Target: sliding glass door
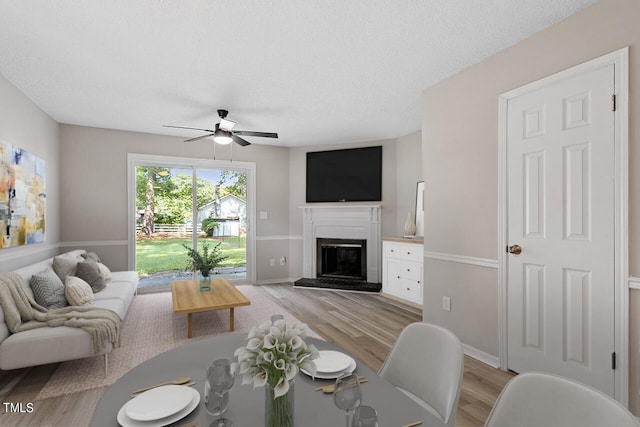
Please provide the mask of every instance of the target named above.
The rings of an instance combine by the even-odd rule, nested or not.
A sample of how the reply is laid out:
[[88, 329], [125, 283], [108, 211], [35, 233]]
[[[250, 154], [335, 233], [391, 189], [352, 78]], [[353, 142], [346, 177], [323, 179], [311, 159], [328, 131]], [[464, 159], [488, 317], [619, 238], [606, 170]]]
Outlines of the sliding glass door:
[[188, 159], [179, 159], [129, 154], [130, 184], [130, 210], [134, 218], [130, 240], [133, 262], [140, 277], [139, 291], [168, 290], [172, 281], [189, 279], [193, 276], [186, 268], [188, 261], [186, 247], [200, 250], [205, 246], [220, 253], [224, 258], [214, 272], [214, 277], [224, 277], [232, 281], [254, 281], [252, 272], [253, 234], [250, 229], [251, 218], [254, 214], [254, 194], [251, 184], [254, 179], [254, 164], [235, 164], [231, 168], [228, 162], [222, 162]]

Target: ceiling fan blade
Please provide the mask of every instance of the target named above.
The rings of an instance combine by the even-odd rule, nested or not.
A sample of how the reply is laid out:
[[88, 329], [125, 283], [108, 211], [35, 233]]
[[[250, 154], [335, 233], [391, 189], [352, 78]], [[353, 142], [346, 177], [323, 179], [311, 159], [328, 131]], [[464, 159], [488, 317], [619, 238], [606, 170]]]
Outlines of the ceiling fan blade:
[[278, 138], [278, 134], [276, 133], [265, 132], [245, 131], [234, 131], [233, 133], [238, 135], [249, 136], [265, 137], [270, 138]]
[[208, 129], [195, 128], [189, 127], [177, 126], [167, 125], [163, 125], [163, 127], [175, 128], [184, 129], [196, 130], [208, 132], [215, 132], [214, 130]]
[[233, 141], [242, 146], [252, 145], [251, 144], [251, 143], [241, 138], [234, 134], [232, 134], [232, 137]]
[[206, 138], [214, 135], [214, 133], [209, 133], [211, 134], [208, 134], [190, 139], [183, 141], [187, 143], [192, 142]]

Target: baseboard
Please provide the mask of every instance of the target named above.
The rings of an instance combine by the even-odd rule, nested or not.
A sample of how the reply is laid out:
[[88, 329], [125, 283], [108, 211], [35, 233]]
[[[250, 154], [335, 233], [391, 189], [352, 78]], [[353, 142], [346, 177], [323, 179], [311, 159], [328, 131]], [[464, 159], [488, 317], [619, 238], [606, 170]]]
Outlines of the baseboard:
[[498, 357], [489, 354], [475, 348], [466, 344], [462, 344], [463, 350], [465, 354], [477, 360], [495, 368], [499, 369], [500, 366]]
[[288, 283], [292, 283], [296, 281], [298, 279], [294, 278], [282, 278], [278, 279], [273, 279], [257, 280], [256, 283], [258, 285], [268, 285], [273, 284]]

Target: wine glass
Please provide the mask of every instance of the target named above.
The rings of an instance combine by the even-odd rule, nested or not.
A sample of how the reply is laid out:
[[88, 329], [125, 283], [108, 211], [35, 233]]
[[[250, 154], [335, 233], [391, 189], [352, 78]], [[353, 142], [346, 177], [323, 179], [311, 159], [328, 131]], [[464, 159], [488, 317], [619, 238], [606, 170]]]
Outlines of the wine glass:
[[[233, 387], [235, 379], [234, 372], [231, 372], [231, 362], [225, 358], [215, 360], [208, 369], [205, 384], [204, 398], [206, 411], [211, 415], [218, 416], [222, 414], [227, 410], [229, 398], [229, 390]], [[212, 423], [217, 427], [232, 427], [231, 421], [225, 418], [221, 418]]]
[[369, 406], [360, 406], [355, 409], [353, 419], [353, 427], [379, 427], [377, 413], [375, 409]]
[[357, 375], [352, 373], [344, 373], [337, 378], [334, 389], [334, 403], [339, 408], [346, 411], [346, 426], [351, 427], [351, 417], [354, 410], [361, 404], [362, 396]]

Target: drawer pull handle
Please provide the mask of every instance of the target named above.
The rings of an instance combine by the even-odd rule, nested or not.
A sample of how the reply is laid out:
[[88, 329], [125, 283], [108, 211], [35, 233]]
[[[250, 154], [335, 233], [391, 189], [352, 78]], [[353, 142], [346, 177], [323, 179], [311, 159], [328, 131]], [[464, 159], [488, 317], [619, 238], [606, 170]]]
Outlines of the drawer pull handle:
[[407, 271], [410, 272], [410, 269], [408, 267]]
[[422, 282], [418, 281], [416, 282], [419, 284]]
[[395, 251], [392, 249], [389, 251], [393, 253]]
[[407, 291], [410, 291], [410, 288], [407, 288]]
[[407, 255], [410, 255], [412, 253], [408, 252], [407, 251]]
[[400, 279], [400, 276], [398, 274], [397, 278]]

